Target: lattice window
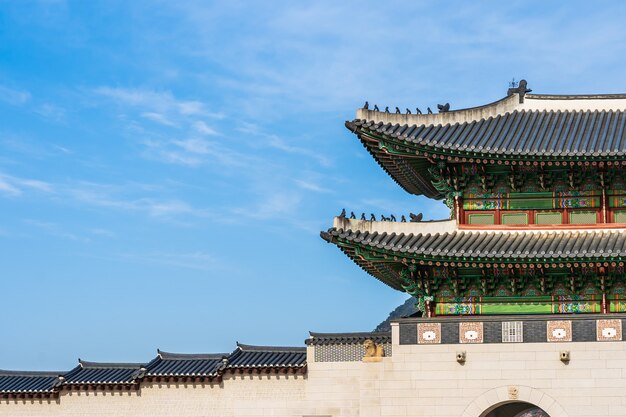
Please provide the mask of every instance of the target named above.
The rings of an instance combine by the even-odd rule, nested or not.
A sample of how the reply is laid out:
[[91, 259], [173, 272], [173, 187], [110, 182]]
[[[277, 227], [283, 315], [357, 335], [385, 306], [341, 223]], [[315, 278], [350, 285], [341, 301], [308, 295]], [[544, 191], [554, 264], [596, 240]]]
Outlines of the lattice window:
[[596, 224], [597, 220], [596, 211], [572, 211], [570, 214], [570, 224]]
[[528, 213], [502, 213], [501, 220], [502, 224], [509, 225], [528, 225]]
[[519, 321], [513, 322], [502, 322], [502, 342], [504, 343], [523, 342], [523, 322]]
[[562, 224], [562, 214], [559, 212], [538, 212], [535, 216], [535, 224]]
[[477, 213], [473, 214], [469, 214], [468, 217], [468, 224], [488, 225], [493, 224], [495, 223], [495, 219], [494, 214], [482, 213]]
[[[357, 361], [361, 361], [365, 354], [365, 349], [362, 343], [355, 343], [351, 344], [316, 345], [314, 349], [316, 362], [334, 362]], [[392, 346], [390, 342], [383, 343], [384, 353], [386, 357], [392, 356]]]
[[626, 223], [626, 210], [616, 210], [614, 214], [614, 222], [617, 223]]

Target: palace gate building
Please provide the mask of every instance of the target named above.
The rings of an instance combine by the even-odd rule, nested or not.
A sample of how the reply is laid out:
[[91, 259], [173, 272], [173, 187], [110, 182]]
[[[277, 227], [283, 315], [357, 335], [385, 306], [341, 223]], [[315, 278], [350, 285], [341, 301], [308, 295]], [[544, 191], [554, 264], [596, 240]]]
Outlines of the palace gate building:
[[74, 370], [55, 372], [0, 371], [0, 416], [362, 416], [531, 417], [626, 416], [626, 269], [626, 95], [561, 96], [532, 94], [523, 80], [498, 102], [458, 111], [442, 105], [438, 114], [409, 114], [384, 112], [364, 106], [346, 126], [388, 175], [408, 193], [442, 201], [450, 215], [445, 220], [425, 221], [418, 215], [375, 218], [341, 214], [321, 236], [364, 270], [387, 285], [416, 297], [419, 313], [393, 321], [391, 333], [312, 333], [301, 348], [238, 345], [231, 354], [178, 354], [159, 351], [153, 360], [135, 364], [80, 361]]

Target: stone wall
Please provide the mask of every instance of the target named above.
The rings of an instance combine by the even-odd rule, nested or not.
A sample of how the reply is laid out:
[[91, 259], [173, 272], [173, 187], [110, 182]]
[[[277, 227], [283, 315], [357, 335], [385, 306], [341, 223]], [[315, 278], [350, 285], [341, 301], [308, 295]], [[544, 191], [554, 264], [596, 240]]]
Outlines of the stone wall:
[[[416, 331], [403, 334], [417, 341], [417, 322], [407, 321], [392, 325], [393, 354], [376, 363], [365, 363], [358, 361], [315, 361], [315, 346], [308, 346], [308, 375], [247, 374], [227, 375], [220, 384], [143, 383], [138, 391], [111, 394], [100, 390], [62, 392], [57, 400], [0, 400], [0, 416], [85, 416], [112, 417], [128, 416], [173, 417], [218, 416], [222, 417], [253, 416], [356, 416], [364, 417], [411, 416], [481, 417], [496, 405], [513, 401], [524, 401], [540, 406], [552, 417], [601, 416], [626, 416], [626, 341], [578, 341], [502, 343], [456, 343], [457, 333], [446, 336], [448, 343], [401, 343], [400, 325], [411, 325]], [[536, 324], [528, 327], [526, 336], [531, 340], [546, 337], [546, 333]], [[591, 331], [597, 336], [597, 329], [585, 325], [581, 327], [573, 326], [573, 333]], [[561, 351], [569, 351], [570, 361], [561, 361]], [[458, 352], [465, 352], [465, 361], [457, 361]], [[489, 323], [497, 323], [498, 318], [492, 318]], [[572, 322], [579, 320], [569, 316]]]

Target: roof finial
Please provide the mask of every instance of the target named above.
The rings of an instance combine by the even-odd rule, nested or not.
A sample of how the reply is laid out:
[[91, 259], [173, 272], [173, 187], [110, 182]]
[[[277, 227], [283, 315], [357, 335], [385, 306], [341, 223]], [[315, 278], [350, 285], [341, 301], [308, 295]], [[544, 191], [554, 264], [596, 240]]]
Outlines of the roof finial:
[[509, 84], [509, 88], [507, 92], [508, 96], [515, 94], [519, 94], [519, 102], [520, 104], [524, 102], [524, 97], [527, 93], [533, 91], [527, 87], [527, 82], [524, 78], [518, 82], [513, 78]]

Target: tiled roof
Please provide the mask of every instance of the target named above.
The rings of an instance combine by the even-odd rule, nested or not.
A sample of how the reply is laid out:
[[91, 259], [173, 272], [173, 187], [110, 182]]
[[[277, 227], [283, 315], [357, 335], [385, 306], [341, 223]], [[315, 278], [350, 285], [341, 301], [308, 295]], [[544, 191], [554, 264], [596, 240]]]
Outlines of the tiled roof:
[[324, 333], [310, 332], [310, 338], [304, 342], [308, 345], [355, 344], [363, 343], [365, 340], [369, 339], [377, 343], [387, 343], [391, 341], [391, 332], [369, 332], [347, 333]]
[[132, 384], [142, 377], [145, 372], [145, 364], [131, 363], [104, 363], [90, 362], [79, 360], [79, 365], [75, 368], [64, 375], [64, 384]]
[[448, 258], [457, 258], [526, 259], [547, 258], [576, 259], [618, 257], [626, 257], [626, 230], [587, 230], [578, 231], [570, 230], [548, 231], [458, 231], [449, 233], [417, 234], [356, 232], [331, 229], [323, 235], [328, 239], [335, 237], [343, 241], [403, 254], [429, 257]]
[[228, 357], [228, 354], [184, 354], [164, 352], [159, 350], [156, 358], [146, 365], [146, 376], [201, 376], [214, 377], [223, 366], [224, 359]]
[[511, 156], [561, 157], [592, 156], [626, 156], [626, 113], [620, 110], [586, 111], [520, 111], [514, 111], [477, 121], [442, 125], [407, 125], [376, 123], [364, 120], [353, 120], [354, 126], [419, 145], [452, 153], [466, 153]]
[[226, 369], [265, 368], [300, 368], [306, 366], [306, 347], [283, 347], [261, 346], [254, 346], [237, 343], [237, 348], [228, 358], [228, 364]]
[[306, 347], [290, 347], [254, 346], [237, 343], [237, 348], [230, 354], [186, 354], [165, 352], [158, 350], [158, 356], [147, 364], [139, 363], [111, 363], [91, 362], [80, 360], [78, 366], [66, 373], [58, 372], [42, 372], [0, 371], [0, 394], [57, 392], [62, 386], [109, 385], [138, 385], [144, 377], [218, 377], [226, 370], [239, 370], [282, 369], [286, 368], [306, 370]]
[[63, 373], [59, 372], [39, 372], [17, 371], [10, 371], [0, 370], [0, 393], [5, 394], [9, 394], [24, 393], [28, 394], [37, 393], [54, 393], [54, 389], [60, 382], [59, 376]]
[[419, 234], [354, 232], [334, 228], [320, 234], [324, 239], [337, 245], [365, 270], [397, 289], [401, 288], [398, 282], [381, 274], [381, 262], [376, 263], [368, 262], [361, 256], [356, 255], [355, 248], [360, 247], [369, 249], [381, 254], [388, 253], [402, 258], [454, 261], [476, 260], [486, 262], [532, 262], [541, 261], [549, 263], [563, 261], [602, 261], [626, 258], [626, 230], [599, 230], [518, 231], [458, 231], [446, 233]]
[[538, 162], [555, 160], [585, 162], [607, 160], [620, 160], [626, 158], [626, 110], [613, 109], [596, 111], [568, 110], [515, 110], [476, 120], [441, 124], [406, 124], [358, 119], [346, 123], [346, 127], [357, 135], [368, 151], [385, 171], [408, 192], [434, 198], [442, 198], [442, 194], [433, 187], [428, 169], [435, 159], [443, 158], [455, 162], [470, 160], [491, 161], [505, 159]]

